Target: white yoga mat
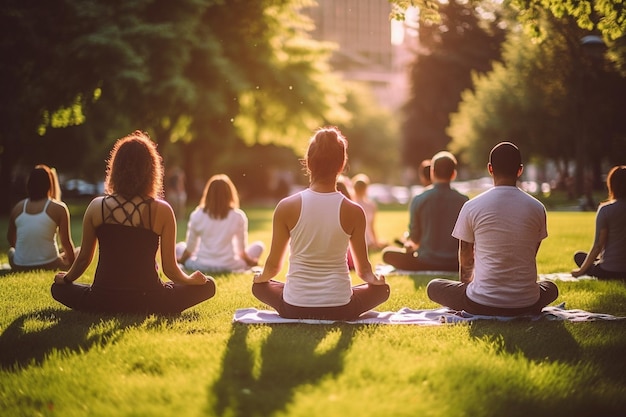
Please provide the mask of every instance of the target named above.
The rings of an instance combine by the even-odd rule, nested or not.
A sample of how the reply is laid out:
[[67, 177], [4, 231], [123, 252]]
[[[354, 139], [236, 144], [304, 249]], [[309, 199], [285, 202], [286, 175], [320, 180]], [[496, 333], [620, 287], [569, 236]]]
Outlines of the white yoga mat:
[[[402, 270], [394, 268], [390, 265], [377, 265], [375, 269], [375, 273], [387, 276], [410, 275], [423, 275], [432, 276], [435, 278], [455, 279], [451, 277], [458, 277], [458, 272], [450, 271], [437, 271], [433, 270], [417, 271]], [[586, 275], [581, 276], [577, 278], [573, 277], [570, 272], [559, 272], [561, 273], [539, 274], [539, 280], [564, 281], [569, 282], [574, 282], [586, 280], [597, 280], [597, 278]]]
[[422, 310], [415, 310], [405, 307], [396, 312], [382, 312], [370, 311], [357, 320], [351, 321], [322, 320], [308, 319], [288, 319], [280, 317], [276, 311], [270, 310], [261, 310], [253, 308], [236, 309], [233, 318], [233, 322], [247, 324], [280, 324], [293, 323], [316, 324], [330, 324], [339, 322], [349, 324], [401, 324], [424, 325], [429, 326], [469, 322], [477, 320], [487, 320], [508, 321], [524, 319], [533, 321], [542, 320], [564, 320], [574, 322], [585, 322], [603, 320], [624, 320], [626, 317], [620, 317], [607, 314], [589, 312], [576, 309], [566, 310], [564, 304], [556, 306], [549, 306], [544, 308], [540, 315], [528, 315], [512, 317], [504, 316], [494, 316], [474, 315], [445, 308]]

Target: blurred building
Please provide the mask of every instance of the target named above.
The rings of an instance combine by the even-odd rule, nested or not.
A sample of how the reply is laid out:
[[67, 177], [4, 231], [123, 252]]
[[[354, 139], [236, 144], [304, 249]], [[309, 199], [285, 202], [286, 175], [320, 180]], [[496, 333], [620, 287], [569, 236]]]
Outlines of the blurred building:
[[397, 109], [406, 101], [409, 92], [408, 79], [408, 63], [412, 56], [404, 41], [404, 28], [402, 23], [390, 20], [391, 6], [388, 0], [317, 0], [318, 6], [302, 9], [314, 21], [316, 29], [311, 34], [316, 40], [333, 42], [338, 45], [338, 49], [331, 58], [331, 65], [344, 79], [367, 84], [382, 106], [393, 110]]

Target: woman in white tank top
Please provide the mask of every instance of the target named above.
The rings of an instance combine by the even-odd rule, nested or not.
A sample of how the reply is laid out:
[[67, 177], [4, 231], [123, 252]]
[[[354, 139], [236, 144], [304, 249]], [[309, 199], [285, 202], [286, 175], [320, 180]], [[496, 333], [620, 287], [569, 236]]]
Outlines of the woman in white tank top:
[[[11, 211], [7, 235], [10, 247], [8, 255], [10, 266], [15, 270], [31, 270], [38, 269], [67, 270], [73, 262], [77, 251], [71, 238], [70, 227], [70, 214], [66, 205], [55, 198], [56, 178], [52, 170], [44, 165], [38, 165], [32, 170], [27, 183], [27, 198], [17, 203]], [[57, 242], [57, 232], [64, 252], [60, 253]]]
[[[366, 219], [363, 209], [356, 203], [344, 197], [336, 188], [337, 179], [344, 169], [347, 161], [347, 141], [336, 127], [326, 127], [318, 130], [309, 142], [307, 153], [303, 162], [310, 180], [309, 188], [280, 201], [274, 212], [272, 241], [269, 254], [262, 272], [254, 277], [252, 292], [261, 301], [276, 309], [282, 317], [307, 319], [354, 320], [367, 311], [383, 303], [389, 298], [390, 290], [383, 276], [375, 275], [368, 257], [365, 239]], [[347, 262], [347, 247], [351, 248], [357, 275], [366, 283], [352, 287]], [[273, 279], [281, 270], [288, 245], [289, 249], [289, 267], [284, 283]]]

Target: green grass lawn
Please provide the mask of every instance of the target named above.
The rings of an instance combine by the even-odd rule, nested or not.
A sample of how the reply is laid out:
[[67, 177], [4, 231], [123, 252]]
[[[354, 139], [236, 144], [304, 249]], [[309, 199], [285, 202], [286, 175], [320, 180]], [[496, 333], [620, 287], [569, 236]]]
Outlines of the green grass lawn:
[[[431, 327], [406, 325], [390, 326], [364, 325], [244, 325], [231, 323], [234, 310], [243, 307], [264, 307], [250, 295], [251, 274], [231, 274], [217, 277], [218, 291], [216, 297], [173, 318], [124, 316], [102, 317], [71, 311], [53, 301], [48, 291], [54, 273], [35, 272], [0, 276], [0, 416], [314, 416], [335, 417], [352, 416], [495, 416], [622, 416], [626, 414], [626, 321], [581, 323], [515, 321], [506, 323], [479, 321], [468, 324]], [[594, 225], [594, 213], [548, 212], [549, 237], [543, 242], [538, 257], [539, 273], [567, 272], [573, 268], [572, 253], [579, 249], [590, 249]], [[623, 282], [559, 282], [560, 295], [556, 303], [565, 302], [566, 307], [626, 316], [626, 288]], [[426, 298], [425, 287], [431, 276], [389, 276], [393, 295], [377, 310], [397, 310], [405, 306], [417, 309], [438, 307]], [[405, 208], [380, 209], [377, 226], [379, 235], [390, 240], [403, 234], [408, 220]], [[271, 235], [271, 208], [246, 208], [250, 221], [250, 240], [262, 239], [269, 246]], [[74, 243], [80, 244], [80, 208], [72, 208]], [[96, 268], [93, 263], [81, 281], [89, 282]], [[2, 238], [0, 262], [6, 262], [6, 241]], [[179, 222], [179, 238], [184, 239], [185, 221]], [[380, 263], [380, 253], [371, 255], [373, 264]], [[0, 219], [0, 230], [6, 231], [6, 219]]]

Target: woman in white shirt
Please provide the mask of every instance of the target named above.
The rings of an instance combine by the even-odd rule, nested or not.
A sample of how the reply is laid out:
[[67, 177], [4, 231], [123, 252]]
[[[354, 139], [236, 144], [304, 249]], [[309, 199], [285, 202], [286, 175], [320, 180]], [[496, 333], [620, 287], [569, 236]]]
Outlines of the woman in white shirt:
[[239, 199], [237, 190], [230, 178], [222, 173], [211, 177], [206, 185], [198, 207], [191, 213], [188, 224], [186, 242], [177, 243], [177, 252], [178, 262], [184, 265], [185, 269], [207, 272], [240, 272], [257, 265], [264, 248], [263, 242], [258, 241], [248, 245], [248, 220], [246, 215], [239, 207]]
[[[354, 320], [367, 311], [383, 303], [389, 298], [390, 290], [383, 276], [375, 275], [369, 260], [365, 238], [366, 220], [363, 208], [337, 191], [336, 182], [347, 161], [347, 141], [336, 127], [320, 128], [311, 139], [303, 164], [309, 176], [310, 184], [306, 190], [285, 198], [278, 203], [274, 213], [272, 244], [263, 271], [254, 277], [252, 292], [261, 301], [276, 309], [281, 316], [286, 318], [344, 320]], [[347, 262], [348, 245], [352, 251], [357, 275], [366, 283], [352, 287]], [[284, 283], [273, 279], [281, 270], [288, 245], [289, 249], [289, 268]]]

